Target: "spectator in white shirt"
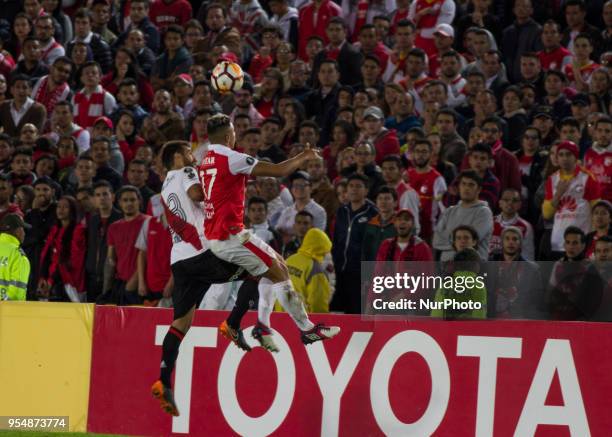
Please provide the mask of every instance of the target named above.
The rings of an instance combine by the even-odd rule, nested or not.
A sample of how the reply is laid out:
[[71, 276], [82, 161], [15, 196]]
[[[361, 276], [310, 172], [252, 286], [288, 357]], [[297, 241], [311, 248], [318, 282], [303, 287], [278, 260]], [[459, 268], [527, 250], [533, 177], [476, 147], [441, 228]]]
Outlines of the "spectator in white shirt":
[[323, 207], [314, 201], [311, 197], [311, 185], [309, 175], [303, 171], [297, 171], [290, 177], [291, 187], [291, 193], [294, 198], [294, 204], [284, 209], [281, 214], [276, 225], [277, 230], [286, 234], [292, 234], [295, 216], [299, 211], [306, 210], [313, 216], [313, 223], [315, 227], [325, 231], [327, 220], [326, 212]]

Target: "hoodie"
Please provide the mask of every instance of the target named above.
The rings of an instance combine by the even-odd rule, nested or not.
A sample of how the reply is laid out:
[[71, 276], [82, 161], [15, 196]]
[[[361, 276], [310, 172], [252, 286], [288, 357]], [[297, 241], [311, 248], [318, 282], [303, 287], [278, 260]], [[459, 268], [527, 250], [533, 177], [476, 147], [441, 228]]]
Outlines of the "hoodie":
[[482, 260], [487, 260], [489, 243], [493, 229], [493, 215], [486, 201], [479, 201], [467, 208], [462, 206], [462, 200], [456, 205], [445, 210], [439, 220], [434, 233], [433, 246], [436, 250], [441, 251], [440, 261], [448, 261], [452, 259], [455, 252], [452, 246], [452, 232], [458, 225], [468, 225], [473, 227], [478, 233], [479, 239], [477, 251]]
[[302, 295], [306, 308], [309, 313], [316, 312], [329, 312], [330, 290], [329, 282], [322, 263], [326, 254], [331, 251], [332, 243], [326, 233], [319, 229], [313, 228], [308, 231], [305, 236], [302, 244], [297, 253], [289, 257], [286, 262], [290, 275], [291, 280], [296, 291]]

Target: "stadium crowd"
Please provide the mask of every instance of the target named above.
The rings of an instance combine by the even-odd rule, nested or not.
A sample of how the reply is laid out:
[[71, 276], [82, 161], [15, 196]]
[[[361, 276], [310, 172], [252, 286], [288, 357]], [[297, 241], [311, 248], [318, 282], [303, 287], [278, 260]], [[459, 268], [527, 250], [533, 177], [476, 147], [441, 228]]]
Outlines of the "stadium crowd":
[[[22, 247], [31, 264], [26, 299], [155, 305], [168, 303], [174, 287], [169, 265], [172, 240], [160, 195], [165, 172], [159, 155], [166, 140], [186, 139], [199, 162], [207, 151], [207, 118], [221, 111], [233, 119], [239, 151], [277, 163], [302, 151], [307, 143], [320, 148], [322, 159], [313, 161], [286, 180], [259, 177], [247, 183], [246, 225], [286, 258], [291, 275], [310, 312], [361, 312], [361, 261], [499, 261], [499, 281], [486, 291], [487, 311], [474, 317], [540, 317], [567, 320], [606, 319], [601, 308], [612, 308], [612, 238], [612, 0], [511, 0], [243, 0], [212, 2], [180, 0], [4, 0], [0, 12], [0, 216], [19, 214], [28, 225]], [[220, 61], [239, 62], [245, 73], [245, 85], [234, 93], [218, 94], [210, 84], [210, 70]], [[513, 269], [504, 261], [557, 261], [543, 280], [542, 298], [532, 299], [528, 275], [540, 275], [537, 265]]]

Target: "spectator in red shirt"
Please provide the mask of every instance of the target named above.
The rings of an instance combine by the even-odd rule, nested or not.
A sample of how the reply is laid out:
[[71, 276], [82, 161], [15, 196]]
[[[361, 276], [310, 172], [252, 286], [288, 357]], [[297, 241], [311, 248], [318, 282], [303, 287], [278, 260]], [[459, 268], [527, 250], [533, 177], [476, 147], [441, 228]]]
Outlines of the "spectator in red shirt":
[[572, 62], [572, 53], [566, 48], [561, 45], [561, 35], [559, 31], [559, 24], [551, 18], [544, 23], [541, 36], [542, 44], [544, 48], [538, 54], [543, 71], [554, 70], [562, 70], [564, 66]]
[[433, 257], [431, 249], [425, 242], [418, 237], [414, 235], [414, 217], [411, 211], [407, 209], [401, 209], [396, 214], [394, 220], [394, 225], [397, 233], [397, 237], [384, 240], [378, 250], [376, 261], [432, 261]]
[[170, 255], [172, 247], [172, 237], [164, 214], [158, 217], [150, 217], [144, 222], [136, 242], [136, 247], [138, 251], [137, 265], [138, 277], [138, 294], [144, 301], [145, 306], [156, 306], [162, 297], [167, 298], [171, 296], [173, 287], [173, 279], [170, 267]]
[[140, 206], [142, 199], [138, 188], [126, 185], [117, 192], [117, 200], [125, 218], [113, 223], [109, 226], [107, 237], [108, 252], [105, 267], [103, 293], [98, 299], [97, 303], [116, 303], [121, 305], [142, 303], [138, 291], [138, 281], [137, 262], [138, 250], [135, 245], [143, 223], [148, 216], [140, 212]]
[[14, 213], [19, 215], [23, 218], [23, 213], [20, 209], [18, 205], [10, 201], [13, 195], [13, 186], [8, 176], [4, 174], [0, 174], [0, 222], [8, 213]]
[[77, 202], [72, 196], [64, 196], [57, 202], [56, 214], [57, 222], [52, 226], [41, 254], [40, 268], [41, 268], [40, 278], [38, 282], [38, 290], [42, 298], [57, 301], [64, 301], [81, 302], [85, 300], [85, 270], [84, 266], [86, 246], [85, 226], [78, 222], [78, 207]]
[[384, 115], [381, 109], [376, 106], [370, 106], [365, 110], [363, 115], [364, 125], [364, 131], [367, 140], [373, 143], [376, 150], [376, 162], [380, 165], [384, 157], [390, 155], [399, 155], [400, 151], [400, 145], [394, 128], [390, 130], [384, 127]]
[[312, 0], [299, 10], [299, 28], [298, 51], [298, 58], [305, 60], [307, 59], [306, 52], [306, 46], [309, 38], [313, 36], [317, 36], [323, 39], [324, 43], [327, 43], [327, 37], [325, 30], [329, 21], [336, 16], [341, 16], [342, 12], [341, 7], [331, 0]]

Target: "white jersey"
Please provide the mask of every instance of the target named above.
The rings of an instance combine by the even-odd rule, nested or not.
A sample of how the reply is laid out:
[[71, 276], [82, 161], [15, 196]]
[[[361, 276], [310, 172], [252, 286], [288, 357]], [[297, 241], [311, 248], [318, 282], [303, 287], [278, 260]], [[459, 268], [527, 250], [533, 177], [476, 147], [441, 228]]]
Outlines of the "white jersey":
[[173, 239], [173, 244], [171, 254], [171, 264], [196, 256], [205, 251], [208, 247], [204, 234], [204, 217], [202, 203], [191, 200], [187, 193], [188, 189], [194, 185], [201, 184], [194, 167], [185, 167], [179, 170], [168, 171], [161, 193], [164, 209]]

